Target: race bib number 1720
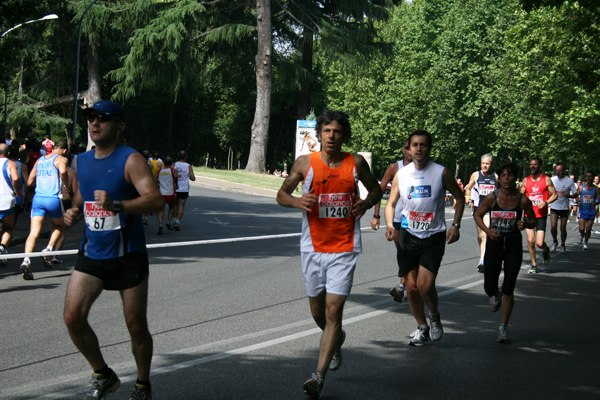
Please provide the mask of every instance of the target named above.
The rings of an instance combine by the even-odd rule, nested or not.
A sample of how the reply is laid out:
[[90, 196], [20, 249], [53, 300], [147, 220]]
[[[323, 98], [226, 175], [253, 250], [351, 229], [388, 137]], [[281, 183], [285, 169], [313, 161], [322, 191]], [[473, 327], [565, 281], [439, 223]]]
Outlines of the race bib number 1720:
[[94, 202], [85, 202], [84, 209], [84, 216], [87, 227], [92, 231], [112, 231], [121, 229], [119, 215], [113, 212], [105, 210]]

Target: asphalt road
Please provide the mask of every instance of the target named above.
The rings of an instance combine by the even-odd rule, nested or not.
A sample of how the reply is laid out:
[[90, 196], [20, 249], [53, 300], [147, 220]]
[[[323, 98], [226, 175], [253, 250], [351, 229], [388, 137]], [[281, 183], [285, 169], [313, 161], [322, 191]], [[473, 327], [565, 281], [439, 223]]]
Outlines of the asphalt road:
[[[490, 313], [481, 275], [476, 272], [478, 253], [473, 220], [466, 214], [459, 243], [448, 245], [437, 283], [445, 334], [442, 340], [420, 348], [408, 347], [408, 335], [417, 327], [405, 303], [395, 303], [387, 292], [397, 281], [393, 244], [386, 242], [382, 231], [363, 230], [364, 253], [360, 256], [353, 289], [345, 309], [344, 324], [347, 334], [342, 369], [328, 374], [321, 399], [600, 399], [599, 367], [599, 271], [600, 239], [594, 236], [586, 253], [575, 242], [574, 223], [569, 224], [568, 254], [554, 254], [552, 262], [536, 275], [527, 275], [525, 263], [517, 283], [515, 307], [509, 329], [512, 344], [502, 345], [495, 343], [500, 313]], [[154, 399], [305, 399], [301, 386], [316, 367], [319, 332], [311, 318], [300, 272], [298, 236], [252, 240], [242, 238], [300, 233], [300, 211], [279, 207], [272, 197], [194, 187], [180, 232], [166, 231], [163, 236], [156, 235], [157, 222], [153, 217], [146, 231], [149, 244], [231, 238], [228, 242], [150, 249], [151, 278], [148, 316], [154, 340], [153, 383]], [[22, 281], [16, 259], [0, 272], [0, 399], [82, 399], [92, 371], [69, 339], [62, 317], [64, 294], [75, 256], [64, 256], [64, 263], [48, 272], [37, 259], [33, 262], [34, 281]], [[107, 399], [128, 399], [136, 372], [117, 292], [104, 292], [93, 307], [90, 319], [109, 365], [119, 374], [124, 385]], [[82, 226], [71, 229], [65, 248], [76, 249]], [[22, 228], [10, 253], [22, 251]]]

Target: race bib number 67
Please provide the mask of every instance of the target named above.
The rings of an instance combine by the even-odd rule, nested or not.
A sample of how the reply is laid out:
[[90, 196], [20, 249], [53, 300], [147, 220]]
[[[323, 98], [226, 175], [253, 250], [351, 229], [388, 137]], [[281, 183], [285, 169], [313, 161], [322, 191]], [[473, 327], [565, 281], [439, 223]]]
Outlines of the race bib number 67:
[[352, 204], [351, 193], [324, 193], [319, 195], [319, 218], [345, 218], [351, 216]]
[[118, 214], [105, 210], [94, 202], [85, 202], [84, 209], [84, 217], [87, 227], [92, 231], [112, 231], [121, 229], [120, 220]]

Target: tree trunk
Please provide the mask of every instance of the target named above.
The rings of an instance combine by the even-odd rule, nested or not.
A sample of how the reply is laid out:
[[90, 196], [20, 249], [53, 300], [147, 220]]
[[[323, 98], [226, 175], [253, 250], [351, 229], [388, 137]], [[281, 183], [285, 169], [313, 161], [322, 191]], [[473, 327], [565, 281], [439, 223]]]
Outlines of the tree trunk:
[[[88, 45], [86, 58], [88, 74], [88, 88], [84, 100], [84, 105], [89, 106], [102, 99], [101, 88], [100, 58], [98, 45]], [[94, 144], [89, 135], [89, 129], [88, 131], [87, 150], [90, 150]]]
[[271, 95], [272, 80], [271, 71], [272, 63], [271, 59], [272, 47], [271, 20], [271, 7], [270, 0], [257, 0], [257, 22], [258, 44], [258, 52], [256, 58], [256, 68], [257, 96], [254, 120], [252, 126], [250, 151], [246, 171], [260, 173], [264, 173], [266, 169], [266, 156], [268, 137], [268, 132], [270, 115]]
[[304, 26], [303, 41], [302, 66], [306, 74], [306, 78], [301, 87], [301, 90], [298, 102], [297, 113], [296, 118], [303, 121], [310, 112], [310, 106], [313, 82], [312, 70], [313, 68], [313, 32], [308, 28]]

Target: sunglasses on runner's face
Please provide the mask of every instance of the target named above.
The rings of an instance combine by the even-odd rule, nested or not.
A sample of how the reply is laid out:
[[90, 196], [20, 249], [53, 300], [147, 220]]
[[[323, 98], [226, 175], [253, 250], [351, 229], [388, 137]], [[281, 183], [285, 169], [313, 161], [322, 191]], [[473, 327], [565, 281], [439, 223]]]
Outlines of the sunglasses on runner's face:
[[91, 114], [87, 116], [87, 119], [90, 124], [91, 123], [97, 118], [99, 119], [97, 120], [101, 123], [113, 120], [117, 120], [117, 118], [102, 114]]

